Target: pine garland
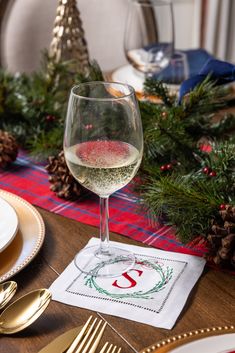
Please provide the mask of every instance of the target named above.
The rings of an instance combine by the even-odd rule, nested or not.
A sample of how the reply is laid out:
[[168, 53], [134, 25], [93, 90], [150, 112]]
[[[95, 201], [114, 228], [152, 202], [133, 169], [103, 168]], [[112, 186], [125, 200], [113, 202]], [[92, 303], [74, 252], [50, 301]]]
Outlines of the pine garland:
[[3, 70], [0, 71], [0, 129], [6, 130], [12, 133], [17, 139], [20, 144], [38, 158], [44, 159], [51, 154], [55, 154], [62, 149], [63, 127], [69, 92], [72, 86], [81, 82], [96, 80], [103, 80], [102, 74], [98, 66], [95, 62], [91, 63], [89, 69], [89, 73], [85, 75], [79, 72], [73, 73], [73, 61], [66, 61], [57, 63], [45, 52], [43, 55], [41, 70], [29, 75], [24, 74], [16, 75], [12, 75]]
[[220, 218], [221, 207], [227, 204], [235, 205], [235, 142], [231, 133], [235, 127], [235, 115], [221, 110], [234, 104], [233, 88], [226, 88], [217, 86], [208, 78], [198, 86], [179, 104], [176, 95], [174, 99], [163, 85], [150, 80], [145, 83], [146, 95], [155, 94], [162, 99], [162, 104], [157, 105], [150, 101], [141, 102], [141, 108], [144, 130], [145, 154], [142, 166], [143, 185], [141, 187], [141, 193], [144, 205], [154, 219], [162, 220], [166, 223], [175, 227], [177, 236], [182, 242], [186, 243], [196, 237], [201, 236], [207, 237], [211, 230], [211, 224]]
[[[198, 149], [200, 143], [200, 139], [214, 139], [223, 137], [229, 133], [235, 128], [235, 114], [224, 114], [219, 123], [215, 119], [217, 111], [231, 104], [232, 99], [227, 100], [228, 91], [223, 88], [216, 86], [207, 80], [200, 85], [179, 105], [176, 96], [170, 106], [165, 104], [157, 105], [148, 101], [141, 103], [141, 109], [145, 135], [146, 156], [149, 163], [156, 162], [160, 164], [167, 163], [176, 159], [180, 160], [185, 169], [189, 171], [197, 164], [197, 155], [201, 153]], [[150, 89], [148, 90], [149, 79], [145, 86], [147, 94], [157, 94], [161, 97], [162, 92], [161, 83], [157, 83], [154, 91], [152, 86], [155, 84], [151, 81]], [[163, 100], [166, 100], [165, 95], [167, 90], [165, 87]]]

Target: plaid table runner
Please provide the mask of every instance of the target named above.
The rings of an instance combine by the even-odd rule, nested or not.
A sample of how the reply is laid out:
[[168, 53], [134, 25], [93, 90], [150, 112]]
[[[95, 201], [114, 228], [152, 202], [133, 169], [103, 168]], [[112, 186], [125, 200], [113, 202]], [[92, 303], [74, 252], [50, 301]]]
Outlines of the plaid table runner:
[[[13, 163], [9, 169], [0, 172], [0, 188], [13, 193], [23, 198], [33, 204], [47, 210], [76, 220], [80, 222], [98, 227], [99, 225], [99, 201], [96, 195], [89, 193], [75, 201], [66, 201], [56, 196], [49, 188], [48, 174], [43, 165], [34, 163], [25, 152], [20, 151], [17, 160]], [[110, 197], [110, 230], [133, 239], [160, 249], [201, 256], [205, 253], [205, 248], [201, 245], [190, 244], [184, 245], [179, 242], [175, 237], [173, 229], [167, 226], [163, 226], [159, 224], [153, 226], [152, 227], [146, 214], [141, 212], [138, 200], [138, 195], [133, 192], [133, 185], [129, 184], [128, 186], [118, 191]]]

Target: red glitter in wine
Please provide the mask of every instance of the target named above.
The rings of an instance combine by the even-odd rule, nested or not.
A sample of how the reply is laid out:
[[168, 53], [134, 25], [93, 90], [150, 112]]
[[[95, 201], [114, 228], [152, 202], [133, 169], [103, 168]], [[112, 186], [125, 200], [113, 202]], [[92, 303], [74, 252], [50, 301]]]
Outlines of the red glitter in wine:
[[94, 141], [84, 142], [78, 145], [76, 149], [76, 154], [81, 161], [87, 162], [91, 165], [92, 164], [102, 164], [103, 167], [108, 167], [112, 165], [115, 158], [118, 159], [127, 157], [129, 153], [128, 145], [123, 142], [119, 141], [113, 141], [102, 140], [98, 141]]

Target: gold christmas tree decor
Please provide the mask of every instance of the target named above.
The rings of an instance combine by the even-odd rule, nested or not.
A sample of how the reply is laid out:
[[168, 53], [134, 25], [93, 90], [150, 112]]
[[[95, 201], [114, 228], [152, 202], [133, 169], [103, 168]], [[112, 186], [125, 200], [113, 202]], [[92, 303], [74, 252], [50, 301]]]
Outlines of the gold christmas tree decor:
[[69, 60], [73, 60], [75, 63], [74, 69], [78, 71], [83, 73], [87, 72], [89, 63], [89, 57], [88, 53], [87, 44], [85, 38], [79, 11], [76, 5], [76, 0], [59, 0], [53, 32], [53, 38], [50, 47], [50, 55], [56, 62]]

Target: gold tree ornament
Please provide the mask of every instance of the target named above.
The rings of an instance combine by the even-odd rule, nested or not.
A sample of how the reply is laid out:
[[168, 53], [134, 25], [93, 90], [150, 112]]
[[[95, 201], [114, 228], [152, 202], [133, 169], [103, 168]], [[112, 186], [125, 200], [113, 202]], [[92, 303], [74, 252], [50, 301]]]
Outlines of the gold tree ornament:
[[50, 56], [57, 62], [69, 60], [73, 60], [75, 67], [73, 68], [83, 73], [88, 71], [89, 63], [89, 56], [80, 14], [76, 4], [76, 0], [59, 0], [56, 15], [53, 32], [53, 38], [51, 42], [50, 49]]

